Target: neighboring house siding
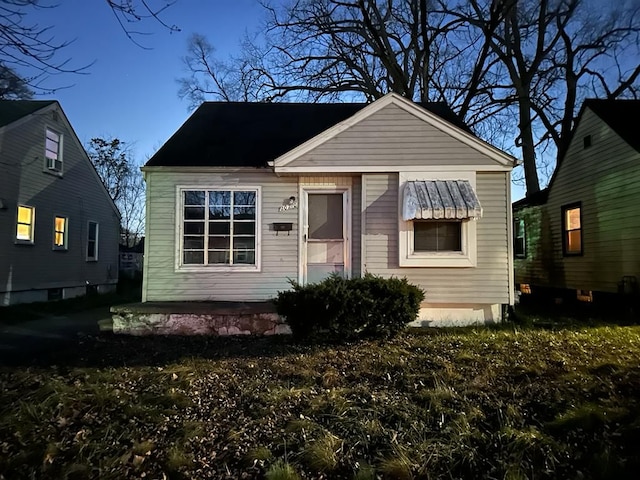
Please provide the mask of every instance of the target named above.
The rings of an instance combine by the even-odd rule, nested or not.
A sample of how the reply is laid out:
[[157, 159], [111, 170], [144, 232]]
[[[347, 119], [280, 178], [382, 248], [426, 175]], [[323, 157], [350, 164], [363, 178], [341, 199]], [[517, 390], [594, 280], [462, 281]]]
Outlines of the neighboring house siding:
[[[298, 209], [279, 212], [280, 206], [291, 196], [298, 196], [298, 177], [278, 177], [270, 170], [250, 168], [243, 171], [208, 173], [173, 170], [169, 171], [146, 171], [147, 195], [147, 227], [145, 241], [145, 260], [143, 301], [235, 300], [240, 301], [253, 301], [271, 299], [277, 291], [290, 288], [289, 279], [298, 280]], [[223, 187], [261, 186], [261, 272], [226, 272], [213, 270], [202, 272], [176, 271], [176, 209], [176, 190], [178, 186]], [[293, 229], [288, 235], [285, 231], [278, 234], [270, 228], [273, 222], [293, 222]]]
[[[7, 292], [32, 292], [40, 289], [69, 288], [83, 289], [87, 285], [115, 284], [118, 276], [118, 253], [119, 219], [101, 183], [60, 110], [48, 107], [26, 118], [0, 129], [0, 196], [7, 208], [0, 210], [0, 300], [5, 304], [13, 301]], [[48, 126], [63, 135], [63, 177], [59, 177], [45, 172], [45, 130]], [[34, 245], [15, 244], [17, 204], [35, 207]], [[68, 251], [53, 251], [54, 219], [56, 215], [68, 217]], [[86, 262], [87, 221], [96, 221], [99, 225], [98, 262]], [[33, 298], [46, 301], [46, 291], [43, 296]]]
[[[541, 227], [541, 241], [550, 245], [543, 256], [538, 255], [534, 249], [530, 253], [534, 271], [548, 270], [550, 278], [540, 281], [533, 275], [529, 278], [528, 272], [515, 272], [522, 282], [552, 287], [609, 292], [616, 292], [623, 276], [634, 276], [640, 278], [640, 215], [638, 208], [640, 197], [640, 154], [625, 142], [595, 114], [591, 110], [585, 109], [570, 146], [550, 190], [545, 213], [548, 217], [548, 228]], [[565, 257], [562, 250], [562, 206], [581, 201], [583, 254], [579, 256]], [[583, 137], [591, 135], [591, 147], [583, 149]]]
[[537, 205], [524, 208], [514, 212], [514, 220], [523, 219], [525, 223], [525, 257], [514, 259], [515, 279], [516, 284], [550, 285], [552, 274], [555, 270], [553, 254], [553, 247], [550, 230], [548, 211], [544, 205]]
[[420, 166], [437, 166], [446, 170], [449, 165], [487, 165], [495, 162], [474, 149], [395, 105], [389, 105], [310, 151], [294, 161], [290, 166], [301, 167], [328, 166], [360, 165], [369, 167], [395, 165]]
[[366, 271], [377, 275], [403, 277], [424, 289], [426, 293], [425, 302], [445, 304], [509, 304], [509, 278], [507, 208], [507, 190], [509, 186], [509, 173], [478, 173], [476, 179], [476, 192], [483, 209], [483, 217], [477, 221], [477, 267], [469, 268], [399, 268], [398, 263], [398, 192], [398, 174], [366, 174], [362, 176], [364, 204], [363, 214], [364, 244], [364, 267]]

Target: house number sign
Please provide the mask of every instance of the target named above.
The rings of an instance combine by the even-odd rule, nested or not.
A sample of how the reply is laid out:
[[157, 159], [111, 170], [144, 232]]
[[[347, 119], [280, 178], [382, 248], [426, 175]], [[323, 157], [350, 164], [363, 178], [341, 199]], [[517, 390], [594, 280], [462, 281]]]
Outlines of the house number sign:
[[298, 207], [298, 203], [296, 197], [292, 196], [283, 202], [283, 203], [279, 208], [279, 212], [284, 212], [290, 210], [296, 209]]

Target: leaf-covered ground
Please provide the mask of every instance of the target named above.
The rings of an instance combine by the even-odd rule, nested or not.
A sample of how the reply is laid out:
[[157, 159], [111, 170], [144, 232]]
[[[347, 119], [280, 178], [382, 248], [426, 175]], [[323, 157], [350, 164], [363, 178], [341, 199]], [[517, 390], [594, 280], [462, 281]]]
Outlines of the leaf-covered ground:
[[640, 468], [640, 326], [602, 326], [554, 329], [514, 328], [414, 332], [389, 342], [369, 342], [343, 346], [296, 346], [288, 339], [133, 338], [110, 336], [87, 339], [51, 354], [42, 353], [34, 357], [5, 359], [0, 371], [0, 478], [103, 478], [362, 478], [635, 478]]

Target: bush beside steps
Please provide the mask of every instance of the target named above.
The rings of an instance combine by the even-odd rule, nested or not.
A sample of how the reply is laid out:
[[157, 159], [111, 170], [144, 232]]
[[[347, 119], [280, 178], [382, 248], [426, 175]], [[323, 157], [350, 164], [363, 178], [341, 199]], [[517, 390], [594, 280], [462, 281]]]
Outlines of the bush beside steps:
[[359, 278], [345, 279], [336, 273], [321, 282], [303, 286], [291, 280], [292, 290], [280, 292], [274, 301], [278, 313], [285, 318], [295, 339], [303, 341], [314, 341], [342, 342], [365, 338], [391, 338], [406, 328], [407, 324], [415, 320], [425, 293], [404, 278], [384, 278], [369, 274]]

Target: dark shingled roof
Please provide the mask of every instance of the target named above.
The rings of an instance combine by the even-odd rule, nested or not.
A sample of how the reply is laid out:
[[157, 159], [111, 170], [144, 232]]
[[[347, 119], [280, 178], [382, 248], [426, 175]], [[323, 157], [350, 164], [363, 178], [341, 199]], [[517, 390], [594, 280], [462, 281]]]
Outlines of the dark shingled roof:
[[512, 204], [514, 212], [515, 211], [528, 207], [537, 206], [541, 205], [546, 204], [548, 197], [549, 189], [548, 187], [523, 198], [517, 201]]
[[[146, 164], [146, 166], [197, 166], [266, 167], [268, 162], [273, 160], [340, 122], [352, 116], [368, 104], [362, 103], [262, 103], [206, 102], [201, 105]], [[468, 130], [444, 103], [430, 103], [420, 105], [458, 127]]]
[[42, 100], [38, 101], [26, 100], [0, 100], [0, 127], [5, 126], [25, 116], [30, 114], [55, 102], [54, 100]]
[[595, 99], [586, 99], [583, 107], [589, 108], [630, 145], [639, 152], [640, 150], [640, 136], [638, 133], [637, 118], [640, 111], [640, 100], [617, 100]]

